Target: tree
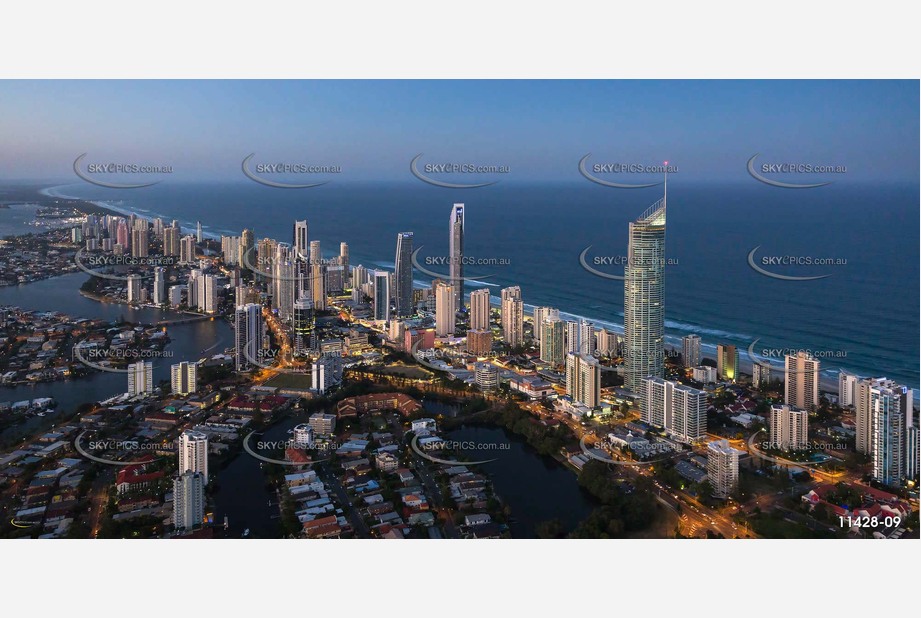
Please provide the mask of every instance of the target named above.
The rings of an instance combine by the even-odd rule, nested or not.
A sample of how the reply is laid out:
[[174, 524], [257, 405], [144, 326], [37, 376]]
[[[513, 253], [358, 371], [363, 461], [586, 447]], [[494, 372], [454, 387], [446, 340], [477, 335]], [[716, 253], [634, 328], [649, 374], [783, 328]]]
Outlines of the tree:
[[535, 528], [536, 533], [539, 538], [546, 538], [550, 539], [555, 538], [561, 538], [564, 532], [562, 522], [557, 518], [538, 523]]

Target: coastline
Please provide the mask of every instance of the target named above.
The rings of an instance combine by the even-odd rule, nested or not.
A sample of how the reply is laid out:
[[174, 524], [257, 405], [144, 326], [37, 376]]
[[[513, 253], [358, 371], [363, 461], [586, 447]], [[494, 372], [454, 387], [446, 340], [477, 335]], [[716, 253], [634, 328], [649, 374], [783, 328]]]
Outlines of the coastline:
[[[73, 201], [73, 207], [87, 214], [106, 214], [114, 216], [128, 216], [132, 215], [151, 222], [154, 218], [147, 214], [135, 212], [129, 208], [120, 208], [108, 202], [99, 200], [94, 201], [67, 195], [57, 190], [71, 185], [64, 184], [41, 188], [36, 191], [44, 198]], [[868, 374], [864, 371], [846, 367], [826, 367], [820, 370], [820, 391], [837, 394], [838, 388], [838, 376], [842, 371], [862, 377], [870, 377], [878, 374]], [[768, 358], [760, 359], [751, 358], [746, 347], [738, 345], [740, 371], [751, 377], [755, 361], [771, 364], [772, 375], [782, 375], [784, 365]], [[623, 335], [623, 324], [604, 319], [568, 312], [560, 309], [561, 318], [569, 320], [584, 320], [592, 322], [596, 326]], [[666, 319], [666, 328], [685, 330], [707, 337], [714, 337], [723, 331], [711, 328], [681, 328], [683, 322]], [[715, 360], [717, 344], [701, 341], [701, 350], [705, 357]], [[666, 334], [666, 348], [680, 350], [682, 346], [682, 336]], [[533, 312], [537, 305], [524, 304], [524, 314], [533, 317]], [[212, 232], [203, 232], [203, 236], [217, 241], [221, 236]], [[496, 286], [485, 282], [470, 282], [475, 288]], [[725, 339], [746, 338], [744, 334], [728, 334]], [[499, 306], [498, 298], [491, 294], [491, 306]], [[414, 286], [429, 287], [422, 281], [413, 280]], [[921, 390], [916, 386], [911, 386], [917, 397]], [[373, 264], [386, 265], [386, 261], [373, 260]]]

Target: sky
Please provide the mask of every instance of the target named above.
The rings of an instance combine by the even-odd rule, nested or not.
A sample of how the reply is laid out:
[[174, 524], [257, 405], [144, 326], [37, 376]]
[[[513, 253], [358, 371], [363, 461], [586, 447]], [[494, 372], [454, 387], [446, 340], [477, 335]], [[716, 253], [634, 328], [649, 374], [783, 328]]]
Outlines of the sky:
[[74, 179], [73, 160], [86, 151], [88, 161], [173, 165], [171, 180], [243, 180], [240, 161], [252, 152], [258, 161], [341, 165], [341, 180], [410, 180], [409, 161], [421, 152], [423, 163], [457, 162], [509, 166], [508, 180], [576, 180], [578, 159], [591, 152], [591, 161], [656, 164], [668, 159], [688, 181], [747, 179], [745, 165], [750, 156], [761, 152], [761, 160], [847, 165], [847, 181], [918, 181], [919, 162], [919, 86], [917, 81], [666, 81], [156, 81], [57, 81], [0, 81], [0, 181]]

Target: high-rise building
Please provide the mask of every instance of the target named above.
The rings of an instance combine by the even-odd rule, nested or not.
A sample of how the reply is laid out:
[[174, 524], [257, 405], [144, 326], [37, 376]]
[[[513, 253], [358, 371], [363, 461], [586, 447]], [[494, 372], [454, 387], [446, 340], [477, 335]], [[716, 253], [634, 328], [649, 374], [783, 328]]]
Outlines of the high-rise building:
[[307, 354], [316, 347], [314, 339], [315, 323], [315, 315], [312, 300], [306, 296], [302, 296], [294, 305], [293, 323], [294, 339], [294, 353], [298, 356], [303, 356]]
[[183, 361], [171, 366], [171, 384], [173, 394], [186, 396], [197, 391], [197, 363], [191, 362]]
[[914, 482], [916, 486], [919, 479], [919, 471], [921, 471], [921, 431], [919, 431], [919, 425], [918, 420], [913, 414], [908, 417], [911, 421], [911, 425], [907, 427], [906, 434], [906, 447], [905, 452], [906, 464], [905, 479]]
[[566, 385], [567, 393], [574, 401], [592, 408], [598, 407], [600, 403], [601, 370], [598, 361], [592, 356], [584, 354], [568, 353], [566, 357]]
[[492, 392], [498, 389], [498, 368], [490, 363], [484, 362], [477, 362], [474, 366], [475, 382], [478, 388], [484, 392]]
[[161, 266], [157, 266], [154, 270], [154, 305], [161, 305], [166, 302], [166, 269]]
[[322, 259], [321, 244], [319, 240], [310, 241], [309, 246], [308, 258], [311, 264], [320, 264], [324, 261]]
[[256, 246], [256, 253], [255, 257], [251, 255], [243, 255], [244, 264], [253, 270], [256, 281], [265, 281], [271, 279], [274, 261], [277, 248], [277, 241], [269, 238], [264, 238], [259, 240]]
[[390, 272], [382, 270], [377, 270], [373, 272], [373, 316], [376, 321], [386, 321], [390, 319]]
[[596, 352], [600, 356], [611, 358], [616, 357], [620, 354], [620, 343], [622, 339], [617, 333], [606, 329], [599, 329], [597, 336]]
[[771, 447], [779, 449], [788, 450], [804, 450], [808, 448], [808, 412], [786, 404], [776, 404], [771, 407], [770, 420]]
[[179, 473], [194, 472], [202, 474], [205, 486], [208, 482], [208, 456], [209, 442], [207, 434], [199, 431], [186, 430], [179, 436]]
[[581, 347], [581, 332], [579, 323], [575, 321], [565, 321], [565, 337], [566, 353], [579, 354]]
[[201, 269], [191, 269], [187, 282], [187, 304], [190, 309], [198, 309], [199, 288], [198, 279], [203, 276]]
[[365, 295], [361, 287], [370, 281], [370, 277], [368, 269], [361, 265], [357, 265], [353, 270], [351, 274], [351, 281], [353, 302], [361, 302]]
[[221, 240], [222, 254], [222, 258], [225, 264], [232, 266], [240, 264], [241, 252], [241, 239], [237, 236], [230, 236], [222, 235]]
[[680, 441], [688, 443], [698, 442], [706, 437], [707, 415], [707, 394], [703, 391], [680, 384], [673, 386], [671, 426], [666, 428], [670, 436]]
[[132, 257], [148, 257], [149, 253], [148, 240], [148, 233], [147, 229], [133, 229], [131, 236], [131, 253]]
[[186, 472], [173, 478], [173, 520], [176, 531], [190, 531], [202, 525], [204, 520], [204, 492], [205, 480], [202, 474], [195, 472]]
[[311, 368], [313, 388], [321, 395], [326, 393], [332, 386], [341, 383], [342, 379], [344, 363], [341, 356], [335, 355], [324, 355], [313, 363]]
[[727, 440], [716, 440], [708, 444], [707, 471], [707, 476], [713, 490], [713, 496], [720, 498], [728, 498], [734, 492], [738, 485], [740, 451], [732, 448]]
[[453, 286], [455, 297], [455, 312], [463, 311], [464, 291], [464, 236], [465, 232], [464, 225], [464, 204], [455, 203], [452, 208], [449, 224], [449, 284]]
[[418, 351], [421, 351], [433, 349], [435, 344], [435, 330], [431, 328], [425, 329], [404, 329], [404, 339], [403, 350], [410, 354], [414, 354]]
[[872, 443], [871, 436], [871, 403], [873, 399], [871, 392], [880, 388], [885, 388], [886, 378], [869, 379], [859, 380], [854, 389], [855, 427], [855, 450], [860, 453], [870, 455]]
[[455, 328], [455, 299], [453, 286], [442, 281], [437, 284], [435, 289], [436, 299], [436, 335], [439, 337], [449, 336], [453, 335]]
[[128, 394], [132, 396], [144, 395], [152, 393], [154, 389], [153, 374], [153, 366], [151, 362], [143, 361], [139, 361], [128, 365]]
[[272, 293], [272, 306], [277, 312], [279, 319], [286, 322], [292, 319], [295, 301], [297, 297], [298, 278], [297, 273], [297, 264], [294, 258], [294, 249], [286, 243], [275, 243], [274, 247], [275, 251], [270, 270], [270, 282]]
[[736, 382], [738, 378], [738, 369], [739, 355], [736, 346], [727, 344], [717, 344], [717, 379], [726, 382]]
[[180, 262], [184, 264], [192, 264], [195, 260], [196, 249], [195, 246], [195, 240], [193, 236], [188, 235], [183, 237], [182, 238], [180, 244]]
[[684, 368], [691, 368], [699, 366], [700, 364], [701, 339], [698, 335], [692, 334], [683, 337], [682, 342], [682, 359]]
[[703, 391], [658, 377], [649, 376], [643, 380], [644, 387], [641, 398], [641, 417], [643, 421], [655, 426], [665, 428], [668, 434], [679, 441], [690, 443], [702, 440], [706, 434], [707, 393]]
[[179, 228], [171, 226], [163, 229], [163, 256], [180, 256], [180, 239]]
[[169, 303], [172, 308], [177, 308], [181, 305], [182, 301], [182, 293], [185, 286], [181, 285], [174, 285], [169, 287]]
[[492, 349], [492, 334], [491, 330], [467, 330], [466, 348], [469, 353], [479, 356], [484, 356], [489, 354]]
[[127, 224], [124, 219], [121, 219], [118, 224], [116, 234], [116, 242], [124, 248], [126, 249], [130, 248], [131, 237], [129, 233], [129, 229]]
[[246, 371], [257, 365], [263, 346], [263, 328], [262, 307], [254, 302], [246, 305], [236, 307], [234, 324], [235, 330], [235, 343], [236, 371]]
[[470, 297], [470, 330], [485, 331], [490, 330], [490, 306], [491, 298], [488, 288], [482, 288], [471, 292]]
[[343, 281], [344, 288], [349, 288], [351, 280], [350, 272], [349, 247], [346, 242], [340, 242], [339, 265], [343, 267], [344, 278]]
[[594, 355], [596, 350], [596, 340], [594, 323], [585, 319], [580, 319], [579, 323], [580, 335], [579, 333], [580, 343], [580, 354]]
[[319, 311], [325, 311], [328, 305], [327, 302], [326, 276], [327, 266], [318, 262], [311, 265], [310, 281], [311, 285], [312, 299], [315, 309]]
[[253, 259], [253, 254], [255, 247], [255, 237], [253, 231], [249, 229], [243, 229], [240, 238], [240, 248], [239, 263], [243, 273], [251, 274], [252, 270], [248, 265]]
[[624, 385], [627, 390], [638, 392], [643, 387], [642, 380], [648, 376], [662, 377], [664, 373], [664, 315], [666, 204], [667, 192], [662, 198], [645, 211], [641, 217], [629, 224], [628, 257], [624, 278], [624, 354], [625, 360]]
[[911, 389], [886, 378], [859, 380], [856, 389], [856, 450], [870, 455], [872, 475], [874, 479], [886, 485], [897, 486], [906, 478], [910, 479], [917, 475], [917, 431], [914, 427], [913, 408], [913, 393]]
[[296, 220], [294, 224], [294, 229], [293, 244], [297, 259], [305, 260], [309, 260], [309, 248], [308, 223], [306, 219], [304, 220]]
[[820, 362], [805, 351], [800, 351], [795, 355], [790, 354], [785, 356], [785, 403], [810, 411], [814, 409], [819, 403]]
[[202, 225], [200, 221], [196, 221], [196, 242], [199, 244], [203, 242], [203, 234]]
[[142, 293], [144, 289], [142, 285], [142, 279], [140, 275], [129, 275], [127, 278], [127, 301], [130, 303], [140, 303], [145, 300]]
[[213, 313], [217, 312], [218, 306], [218, 301], [216, 279], [214, 275], [203, 275], [197, 278], [197, 290], [196, 297], [199, 311], [206, 313]]
[[345, 278], [343, 266], [336, 264], [325, 267], [325, 279], [326, 295], [338, 296], [342, 294], [345, 288]]
[[756, 361], [752, 362], [752, 384], [755, 389], [770, 385], [771, 379], [771, 370], [770, 365]]
[[413, 232], [400, 232], [397, 236], [394, 278], [395, 294], [395, 309], [397, 317], [409, 317], [413, 312], [413, 269], [412, 264], [413, 242]]
[[549, 315], [544, 318], [541, 329], [540, 359], [554, 366], [558, 366], [564, 363], [565, 349], [565, 334], [564, 323], [557, 315]]
[[534, 340], [538, 342], [539, 346], [542, 345], [542, 326], [545, 318], [549, 316], [553, 316], [559, 319], [559, 310], [551, 307], [536, 307], [533, 311], [532, 331]]
[[841, 370], [838, 378], [838, 402], [841, 407], [851, 407], [855, 405], [856, 399], [856, 388], [859, 380], [857, 376]]
[[503, 338], [506, 344], [513, 347], [523, 344], [523, 302], [521, 296], [521, 291], [519, 286], [512, 286], [501, 290], [501, 319]]
[[715, 383], [717, 380], [715, 367], [705, 366], [700, 366], [692, 368], [692, 378], [696, 381], [705, 384]]

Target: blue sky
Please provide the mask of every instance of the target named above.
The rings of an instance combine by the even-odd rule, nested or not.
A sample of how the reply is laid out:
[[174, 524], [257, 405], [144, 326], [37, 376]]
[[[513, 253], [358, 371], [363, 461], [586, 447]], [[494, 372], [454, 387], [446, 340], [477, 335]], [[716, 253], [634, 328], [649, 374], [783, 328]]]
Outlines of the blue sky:
[[343, 167], [342, 180], [407, 180], [409, 160], [419, 152], [432, 162], [469, 162], [510, 166], [510, 180], [577, 180], [577, 162], [585, 153], [593, 153], [593, 161], [653, 164], [667, 159], [678, 166], [683, 179], [728, 180], [745, 178], [745, 161], [757, 152], [770, 161], [796, 161], [848, 165], [848, 181], [917, 181], [919, 165], [919, 90], [917, 81], [654, 81], [0, 81], [0, 180], [73, 178], [72, 163], [77, 155], [88, 151], [89, 159], [173, 165], [175, 180], [241, 180], [240, 160], [255, 151], [257, 160], [337, 164]]

